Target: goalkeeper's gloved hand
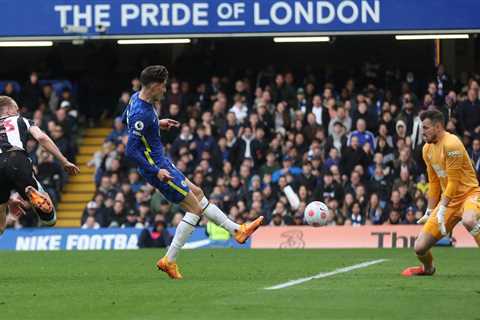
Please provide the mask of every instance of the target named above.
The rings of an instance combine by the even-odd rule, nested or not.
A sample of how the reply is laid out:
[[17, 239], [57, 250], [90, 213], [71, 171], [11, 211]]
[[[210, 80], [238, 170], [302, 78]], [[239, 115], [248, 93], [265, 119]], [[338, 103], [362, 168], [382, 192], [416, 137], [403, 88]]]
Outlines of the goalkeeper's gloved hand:
[[429, 218], [431, 213], [433, 210], [434, 209], [427, 208], [424, 215], [417, 221], [417, 224], [425, 224]]
[[437, 214], [437, 219], [439, 227], [439, 229], [442, 235], [445, 236], [447, 235], [446, 227], [445, 223], [445, 219], [446, 207], [442, 205], [440, 205]]

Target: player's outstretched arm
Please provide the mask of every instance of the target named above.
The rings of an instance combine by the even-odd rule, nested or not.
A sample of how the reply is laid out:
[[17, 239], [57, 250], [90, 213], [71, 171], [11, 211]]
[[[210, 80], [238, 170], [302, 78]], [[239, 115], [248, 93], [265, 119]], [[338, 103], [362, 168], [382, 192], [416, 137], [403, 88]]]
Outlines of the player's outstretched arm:
[[75, 175], [80, 172], [79, 168], [74, 164], [68, 161], [48, 135], [42, 131], [39, 127], [35, 126], [30, 126], [29, 131], [30, 133], [39, 143], [44, 148], [58, 159], [67, 173], [71, 175]]

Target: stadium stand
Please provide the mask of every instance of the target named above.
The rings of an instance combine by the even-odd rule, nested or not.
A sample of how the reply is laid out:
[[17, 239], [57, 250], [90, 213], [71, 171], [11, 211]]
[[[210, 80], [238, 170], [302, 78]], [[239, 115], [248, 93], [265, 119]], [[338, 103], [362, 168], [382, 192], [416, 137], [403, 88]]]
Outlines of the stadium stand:
[[[472, 117], [478, 117], [480, 113], [478, 98], [478, 79], [472, 78], [466, 83], [453, 83], [441, 66], [431, 82], [424, 84], [413, 82], [410, 75], [385, 89], [378, 88], [367, 80], [362, 88], [354, 78], [337, 89], [331, 81], [319, 86], [312, 75], [296, 80], [293, 73], [279, 73], [264, 81], [265, 86], [255, 85], [255, 79], [243, 78], [234, 82], [230, 79], [213, 76], [210, 80], [192, 87], [193, 83], [173, 78], [164, 101], [157, 107], [162, 117], [174, 118], [183, 124], [180, 129], [162, 133], [162, 140], [175, 163], [189, 178], [208, 192], [211, 201], [216, 203], [236, 221], [240, 223], [264, 214], [269, 225], [301, 225], [305, 204], [313, 200], [325, 201], [330, 207], [329, 225], [348, 224], [357, 226], [368, 224], [414, 224], [425, 210], [427, 185], [421, 156], [422, 138], [418, 113], [435, 107], [445, 113], [449, 130], [460, 134], [471, 152], [478, 155], [480, 144], [478, 138], [480, 118], [475, 124], [461, 115], [470, 107]], [[175, 226], [182, 214], [180, 209], [167, 203], [159, 193], [141, 181], [132, 164], [123, 156], [125, 133], [121, 123], [117, 118], [112, 132], [105, 141], [102, 151], [95, 155], [97, 189], [95, 198], [84, 211], [82, 225], [89, 216], [95, 217], [98, 226], [144, 227], [153, 224], [156, 219], [163, 219], [170, 226]], [[287, 185], [291, 186], [300, 200], [299, 207], [293, 207], [284, 190]], [[127, 104], [130, 92], [123, 92], [116, 110], [117, 117]]]
[[[162, 117], [169, 117], [182, 122], [182, 128], [162, 133], [162, 140], [175, 163], [191, 180], [208, 192], [209, 198], [239, 223], [263, 214], [270, 225], [301, 225], [304, 205], [313, 200], [325, 201], [331, 208], [329, 224], [414, 224], [425, 209], [427, 185], [421, 155], [421, 129], [418, 118], [419, 112], [433, 108], [441, 110], [447, 118], [447, 129], [462, 136], [478, 172], [480, 168], [480, 103], [478, 99], [478, 75], [455, 82], [440, 67], [429, 83], [416, 82], [409, 73], [381, 90], [369, 78], [351, 79], [337, 87], [333, 82], [318, 82], [313, 74], [308, 74], [299, 79], [291, 72], [267, 73], [263, 71], [249, 77], [232, 78], [212, 76], [209, 80], [195, 83], [173, 78], [163, 104], [156, 106]], [[32, 73], [27, 83], [1, 81], [2, 92], [20, 101], [23, 115], [31, 118], [55, 140], [65, 154], [81, 166], [81, 174], [68, 180], [55, 163], [31, 141], [28, 152], [38, 170], [38, 175], [58, 206], [58, 226], [107, 227], [111, 226], [144, 227], [163, 221], [169, 226], [175, 226], [183, 214], [179, 207], [167, 203], [159, 193], [142, 181], [131, 163], [124, 157], [126, 133], [120, 119], [106, 120], [89, 129], [76, 101], [75, 86], [68, 81], [39, 80], [37, 73]], [[109, 116], [118, 117], [127, 105], [131, 93], [139, 88], [134, 78], [131, 91], [122, 92], [117, 105], [109, 109]], [[10, 221], [11, 227], [34, 226], [37, 222], [28, 215], [18, 221]], [[290, 185], [301, 205], [294, 207], [284, 191]]]

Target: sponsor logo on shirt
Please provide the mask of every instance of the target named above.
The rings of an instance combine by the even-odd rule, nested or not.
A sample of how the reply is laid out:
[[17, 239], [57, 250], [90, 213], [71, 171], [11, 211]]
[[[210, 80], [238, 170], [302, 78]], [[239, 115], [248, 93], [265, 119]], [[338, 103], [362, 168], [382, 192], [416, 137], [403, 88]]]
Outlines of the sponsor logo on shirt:
[[447, 151], [447, 156], [450, 157], [461, 157], [461, 155], [462, 155], [460, 151], [449, 151], [448, 153]]

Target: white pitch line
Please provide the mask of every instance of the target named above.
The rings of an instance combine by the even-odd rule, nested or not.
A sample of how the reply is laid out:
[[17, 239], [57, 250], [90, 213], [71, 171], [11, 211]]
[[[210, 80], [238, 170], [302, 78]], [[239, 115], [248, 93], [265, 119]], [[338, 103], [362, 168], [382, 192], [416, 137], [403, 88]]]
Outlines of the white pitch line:
[[319, 279], [328, 277], [343, 273], [349, 272], [358, 269], [364, 268], [387, 261], [387, 259], [379, 259], [358, 264], [342, 268], [340, 268], [330, 272], [323, 272], [313, 276], [290, 281], [277, 285], [271, 287], [263, 288], [266, 290], [274, 290], [281, 289], [300, 284], [316, 279]]

